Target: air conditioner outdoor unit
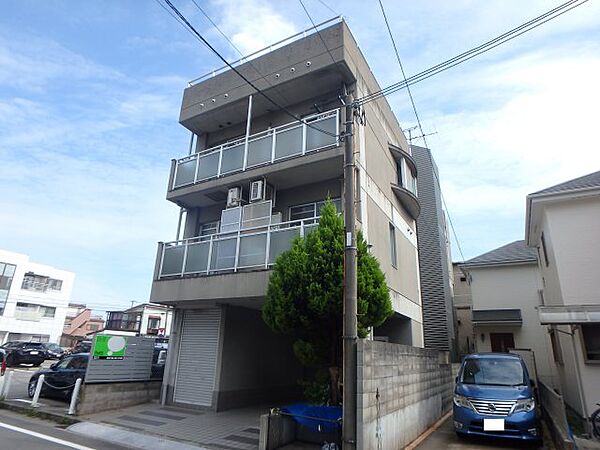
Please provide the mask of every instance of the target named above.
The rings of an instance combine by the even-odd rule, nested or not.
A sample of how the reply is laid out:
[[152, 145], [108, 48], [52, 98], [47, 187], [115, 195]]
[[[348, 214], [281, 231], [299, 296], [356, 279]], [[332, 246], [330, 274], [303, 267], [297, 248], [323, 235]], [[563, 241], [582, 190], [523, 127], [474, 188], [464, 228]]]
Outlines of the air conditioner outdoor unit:
[[228, 190], [227, 201], [227, 208], [240, 206], [241, 202], [241, 195], [242, 197], [241, 187], [233, 187], [235, 188], [231, 188]]
[[250, 183], [250, 202], [254, 202], [264, 200], [265, 195], [265, 184], [264, 180], [257, 180]]

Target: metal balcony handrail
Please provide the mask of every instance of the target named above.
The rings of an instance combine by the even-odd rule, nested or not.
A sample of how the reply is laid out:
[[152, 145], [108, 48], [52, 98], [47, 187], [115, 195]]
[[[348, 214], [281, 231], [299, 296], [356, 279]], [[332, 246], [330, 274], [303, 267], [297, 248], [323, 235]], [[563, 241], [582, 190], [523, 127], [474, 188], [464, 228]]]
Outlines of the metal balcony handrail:
[[[334, 22], [337, 23], [343, 21], [343, 16], [336, 16], [336, 17], [329, 19], [314, 26], [306, 29], [267, 46], [243, 57], [229, 64], [234, 67], [235, 67], [247, 62], [281, 47], [286, 44], [292, 42], [300, 36], [305, 37], [319, 31], [323, 26]], [[188, 82], [188, 88], [204, 80], [215, 76], [226, 71], [230, 68], [229, 65], [225, 65], [217, 69], [209, 72], [199, 77]]]
[[[218, 272], [258, 267], [267, 268], [274, 263], [270, 261], [271, 255], [271, 236], [279, 232], [297, 230], [299, 236], [304, 237], [306, 232], [318, 225], [318, 217], [309, 218], [277, 223], [271, 223], [260, 226], [241, 228], [235, 231], [217, 233], [205, 236], [199, 236], [163, 243], [162, 245], [158, 278], [164, 277], [181, 276], [188, 274], [207, 274]], [[240, 248], [241, 240], [260, 235], [265, 235], [265, 243], [256, 248], [259, 252], [254, 254], [262, 258], [261, 263], [245, 265], [240, 262], [240, 256], [248, 256], [242, 253]], [[224, 257], [226, 259], [233, 259], [233, 264], [225, 267], [220, 267], [212, 261], [213, 250], [218, 243], [224, 241], [235, 241], [235, 252]], [[189, 248], [202, 244], [208, 245], [208, 254], [201, 260], [206, 263], [206, 268], [201, 270], [186, 270]], [[163, 273], [166, 251], [183, 247], [183, 254], [181, 260], [177, 262], [177, 266], [182, 268], [176, 272]]]
[[[210, 148], [176, 160], [175, 167], [172, 179], [171, 190], [185, 186], [192, 185], [209, 179], [216, 178], [233, 173], [268, 164], [272, 164], [277, 161], [304, 155], [308, 153], [339, 144], [339, 107], [328, 111], [311, 115], [304, 118], [302, 122], [291, 122], [244, 137], [238, 138]], [[309, 136], [308, 123], [314, 123], [324, 121], [335, 117], [335, 140], [331, 141], [319, 142], [315, 145], [309, 145]], [[278, 154], [279, 151], [288, 147], [278, 145], [278, 136], [295, 129], [302, 129], [302, 134], [296, 150], [288, 153]], [[261, 156], [260, 160], [252, 162], [249, 161], [251, 146], [254, 142], [270, 137], [270, 150], [268, 154]], [[235, 155], [231, 158], [231, 154], [226, 154], [230, 159], [223, 155], [234, 147], [240, 147], [241, 155], [241, 161], [235, 161]], [[189, 172], [181, 178], [179, 176], [183, 166]], [[199, 173], [207, 167], [209, 168], [207, 173]], [[223, 167], [227, 164], [231, 165], [232, 160], [234, 164], [230, 167]]]
[[273, 223], [251, 227], [242, 227], [238, 230], [229, 232], [220, 232], [207, 235], [203, 235], [165, 242], [162, 245], [177, 245], [192, 244], [200, 242], [204, 242], [221, 238], [232, 238], [235, 234], [240, 233], [244, 236], [264, 233], [264, 232], [273, 230], [277, 231], [283, 229], [292, 229], [314, 224], [318, 222], [320, 215], [312, 218], [294, 220], [283, 222]]
[[[245, 142], [245, 137], [241, 137], [235, 139], [184, 157], [177, 159], [177, 163], [190, 160], [198, 157], [202, 157], [219, 152], [223, 148], [227, 148], [237, 146]], [[277, 132], [286, 131], [297, 127], [301, 127], [304, 123], [297, 121], [293, 121], [249, 135], [248, 142], [252, 142], [256, 140]], [[334, 116], [340, 108], [336, 108], [328, 111], [314, 114], [303, 118], [304, 122], [316, 121], [328, 118]]]

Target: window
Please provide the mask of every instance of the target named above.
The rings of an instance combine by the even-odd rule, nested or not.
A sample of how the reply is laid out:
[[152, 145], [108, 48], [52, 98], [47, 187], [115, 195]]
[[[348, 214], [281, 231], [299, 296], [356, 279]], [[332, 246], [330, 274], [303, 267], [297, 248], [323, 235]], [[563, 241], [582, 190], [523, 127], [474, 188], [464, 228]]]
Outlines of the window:
[[555, 362], [561, 365], [564, 364], [561, 346], [560, 345], [560, 339], [557, 331], [553, 326], [549, 331], [551, 344], [552, 348], [553, 358]]
[[391, 263], [394, 268], [397, 268], [397, 249], [396, 244], [395, 227], [391, 222], [389, 225], [390, 243], [391, 259]]
[[406, 162], [405, 158], [402, 158], [396, 162], [397, 174], [397, 183], [417, 196], [417, 180], [412, 171], [410, 167]]
[[547, 250], [544, 233], [542, 233], [541, 236], [541, 240], [543, 255], [546, 268], [547, 267], [549, 266], [549, 262]]
[[5, 263], [0, 262], [0, 315], [2, 315], [4, 310], [5, 305], [12, 282], [16, 268], [16, 265]]
[[199, 235], [202, 236], [207, 236], [218, 233], [219, 221], [214, 221], [212, 222], [208, 222], [200, 225], [200, 231]]
[[[325, 204], [326, 200], [321, 201], [293, 206], [289, 208], [289, 220], [292, 221], [309, 220], [318, 218], [321, 214], [321, 210]], [[342, 212], [341, 211], [341, 202], [340, 198], [336, 198], [331, 200], [335, 206], [338, 213]]]
[[26, 290], [30, 290], [42, 292], [46, 291], [48, 287], [49, 278], [45, 276], [37, 275], [31, 272], [27, 272], [24, 277], [21, 288]]
[[99, 329], [99, 325], [97, 324], [87, 324], [86, 329], [89, 331], [97, 331]]
[[62, 280], [54, 279], [50, 278], [48, 281], [48, 288], [51, 290], [56, 291], [60, 291], [62, 288]]
[[[33, 318], [33, 316], [39, 314], [39, 317], [49, 318], [53, 318], [55, 316], [56, 308], [41, 305], [26, 303], [18, 302], [16, 306], [16, 310], [18, 313], [31, 314]], [[25, 318], [25, 316], [20, 316], [20, 318]]]
[[161, 321], [160, 317], [149, 317], [148, 321], [148, 325], [147, 328], [150, 329], [156, 329], [160, 328], [160, 321]]
[[590, 324], [585, 324], [581, 325], [581, 335], [585, 360], [588, 363], [600, 364], [600, 323], [594, 323]]

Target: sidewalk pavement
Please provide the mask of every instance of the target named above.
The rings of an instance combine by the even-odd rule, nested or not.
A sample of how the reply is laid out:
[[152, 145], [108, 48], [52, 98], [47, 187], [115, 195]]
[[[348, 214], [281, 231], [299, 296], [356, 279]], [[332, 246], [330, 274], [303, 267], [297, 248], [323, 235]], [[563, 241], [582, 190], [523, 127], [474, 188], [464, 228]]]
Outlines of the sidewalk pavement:
[[267, 407], [253, 407], [220, 412], [192, 410], [167, 406], [163, 407], [156, 403], [148, 403], [117, 410], [76, 417], [83, 422], [68, 427], [69, 431], [99, 438], [122, 444], [144, 449], [180, 449], [251, 450], [258, 449], [260, 415], [269, 412]]

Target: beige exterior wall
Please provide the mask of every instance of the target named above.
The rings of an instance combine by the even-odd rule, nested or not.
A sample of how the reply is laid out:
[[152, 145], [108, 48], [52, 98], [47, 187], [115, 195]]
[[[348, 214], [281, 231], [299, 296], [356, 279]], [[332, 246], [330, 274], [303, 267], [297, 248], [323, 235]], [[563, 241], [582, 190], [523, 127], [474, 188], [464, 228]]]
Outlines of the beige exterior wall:
[[500, 309], [520, 309], [522, 316], [522, 325], [504, 325], [474, 326], [475, 342], [477, 352], [491, 352], [491, 344], [490, 333], [513, 333], [516, 349], [530, 349], [534, 352], [538, 375], [543, 380], [553, 386], [558, 386], [558, 373], [553, 359], [550, 338], [545, 327], [540, 325], [537, 308], [540, 304], [539, 290], [541, 284], [537, 264], [526, 264], [469, 268], [473, 306], [473, 310]]
[[[539, 256], [539, 265], [543, 279], [545, 305], [600, 305], [600, 240], [597, 235], [600, 228], [600, 195], [580, 198], [564, 196], [562, 200], [557, 198], [544, 200], [535, 208], [540, 208], [539, 230], [536, 236]], [[556, 327], [564, 332], [556, 334], [559, 339], [563, 363], [557, 365], [562, 393], [567, 403], [581, 415], [590, 414], [597, 408], [596, 404], [600, 399], [600, 364], [585, 362], [580, 329], [575, 328], [574, 336], [567, 335], [573, 331], [570, 326], [565, 325]], [[549, 264], [546, 266], [540, 238], [543, 232]], [[582, 392], [587, 412], [583, 409], [581, 399]], [[581, 387], [578, 381], [578, 374], [581, 380]]]

